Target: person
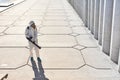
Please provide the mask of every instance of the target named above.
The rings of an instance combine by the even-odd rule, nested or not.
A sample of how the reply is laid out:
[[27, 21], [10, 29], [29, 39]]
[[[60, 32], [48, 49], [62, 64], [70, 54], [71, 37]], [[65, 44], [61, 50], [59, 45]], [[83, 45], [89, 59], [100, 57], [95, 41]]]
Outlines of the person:
[[33, 44], [32, 42], [36, 43], [37, 44], [38, 44], [37, 33], [38, 35], [37, 28], [34, 21], [30, 21], [29, 23], [29, 27], [28, 25], [25, 31], [25, 34], [26, 38], [31, 40], [32, 41], [31, 43], [28, 39], [29, 46], [30, 54], [31, 61], [35, 60], [33, 58], [33, 49], [34, 47], [36, 54], [38, 62], [39, 61], [41, 61], [39, 55], [39, 51], [38, 47]]

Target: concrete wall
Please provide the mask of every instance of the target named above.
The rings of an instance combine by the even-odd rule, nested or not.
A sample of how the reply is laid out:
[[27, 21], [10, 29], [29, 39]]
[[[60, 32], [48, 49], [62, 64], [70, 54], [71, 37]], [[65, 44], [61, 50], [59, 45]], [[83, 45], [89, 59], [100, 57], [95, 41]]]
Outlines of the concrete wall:
[[[96, 40], [97, 38], [98, 42], [98, 45], [99, 43], [102, 48], [103, 52], [109, 56], [113, 62], [114, 62], [120, 66], [120, 49], [119, 51], [120, 47], [120, 35], [119, 37], [120, 33], [120, 0], [69, 0], [70, 4], [71, 4], [82, 19], [85, 24], [94, 36]], [[120, 73], [120, 68], [118, 69], [119, 71]]]
[[87, 7], [88, 3], [87, 5], [87, 0], [67, 0], [70, 2], [68, 3], [72, 3], [71, 4], [76, 11], [82, 19], [84, 23], [86, 23], [87, 26], [87, 19], [86, 21], [87, 15], [86, 17], [87, 13], [85, 13], [89, 10], [87, 10], [88, 8]]
[[100, 4], [99, 9], [100, 7], [99, 12], [99, 27], [98, 31], [99, 29], [98, 34], [98, 42], [101, 46], [102, 45], [102, 41], [103, 35], [102, 37], [103, 32], [102, 34], [103, 30], [103, 19], [104, 7], [105, 7], [104, 4], [104, 0], [100, 0]]
[[113, 17], [112, 26], [111, 37], [111, 41], [110, 52], [111, 60], [115, 62], [116, 63], [118, 63], [119, 54], [120, 42], [120, 0], [114, 0], [113, 13]]
[[99, 27], [98, 29], [99, 25], [99, 10], [100, 0], [95, 0], [94, 5], [94, 38], [97, 39], [98, 39], [98, 31]]

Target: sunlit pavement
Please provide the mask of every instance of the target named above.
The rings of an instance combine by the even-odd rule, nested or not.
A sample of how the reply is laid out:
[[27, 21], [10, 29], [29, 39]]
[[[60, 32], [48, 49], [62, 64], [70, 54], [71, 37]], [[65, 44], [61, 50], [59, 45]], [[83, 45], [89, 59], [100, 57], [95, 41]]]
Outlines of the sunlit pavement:
[[[42, 78], [43, 76], [49, 79], [50, 80], [120, 80], [120, 75], [117, 71], [115, 67], [115, 64], [111, 62], [109, 58], [102, 52], [98, 44], [84, 25], [82, 21], [74, 10], [71, 6], [67, 1], [68, 0], [27, 0], [22, 3], [11, 8], [5, 11], [0, 13], [0, 75], [7, 74], [8, 74], [8, 78], [5, 80], [33, 80], [31, 79], [40, 80], [48, 80], [44, 78]], [[29, 53], [28, 44], [26, 39], [24, 35], [25, 29], [28, 25], [29, 21], [32, 21], [30, 20], [34, 20], [37, 26], [39, 33], [38, 40], [39, 38], [39, 45], [43, 47], [40, 51], [40, 55], [42, 62], [43, 63], [39, 63], [36, 59], [35, 53], [34, 56], [35, 62], [30, 63], [32, 62], [29, 60]]]

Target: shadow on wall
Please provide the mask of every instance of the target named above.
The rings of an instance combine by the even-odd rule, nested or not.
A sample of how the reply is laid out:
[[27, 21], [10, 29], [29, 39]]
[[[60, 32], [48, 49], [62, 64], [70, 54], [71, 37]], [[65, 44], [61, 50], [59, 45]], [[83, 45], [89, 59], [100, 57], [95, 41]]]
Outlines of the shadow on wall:
[[44, 72], [44, 70], [40, 61], [38, 61], [38, 69], [36, 63], [33, 59], [33, 61], [31, 61], [32, 65], [32, 68], [34, 72], [35, 76], [36, 77], [32, 79], [35, 80], [49, 80], [49, 79], [45, 77]]

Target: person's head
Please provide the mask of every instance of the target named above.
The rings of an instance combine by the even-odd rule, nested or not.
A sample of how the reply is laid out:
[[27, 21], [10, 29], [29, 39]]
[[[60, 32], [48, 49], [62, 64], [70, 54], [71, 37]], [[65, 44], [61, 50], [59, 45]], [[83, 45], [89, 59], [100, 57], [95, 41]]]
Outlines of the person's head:
[[36, 27], [35, 22], [34, 21], [30, 21], [29, 24], [29, 25], [35, 29]]

